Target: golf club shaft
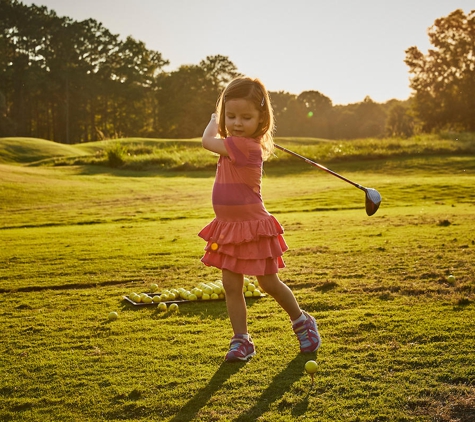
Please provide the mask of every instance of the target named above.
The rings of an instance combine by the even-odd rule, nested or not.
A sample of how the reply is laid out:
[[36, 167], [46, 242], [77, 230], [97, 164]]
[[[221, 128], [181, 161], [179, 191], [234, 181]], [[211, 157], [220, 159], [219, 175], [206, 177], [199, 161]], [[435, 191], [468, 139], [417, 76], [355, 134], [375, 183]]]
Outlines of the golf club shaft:
[[344, 177], [322, 165], [311, 160], [303, 156], [285, 148], [277, 144], [274, 144], [275, 147], [298, 158], [302, 159], [302, 160], [331, 174], [364, 191], [366, 191], [366, 189], [362, 186]]

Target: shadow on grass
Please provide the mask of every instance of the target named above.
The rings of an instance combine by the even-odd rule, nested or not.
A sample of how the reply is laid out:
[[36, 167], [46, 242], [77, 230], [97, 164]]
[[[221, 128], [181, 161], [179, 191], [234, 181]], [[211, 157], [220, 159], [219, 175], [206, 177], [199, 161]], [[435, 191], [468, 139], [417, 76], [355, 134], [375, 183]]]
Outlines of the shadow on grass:
[[230, 364], [230, 363], [223, 362], [210, 380], [207, 386], [202, 389], [180, 409], [180, 410], [169, 422], [185, 422], [193, 420], [204, 404], [206, 404], [209, 400], [233, 374], [237, 373], [241, 368], [247, 364], [247, 362], [239, 362]]
[[[254, 406], [237, 417], [234, 422], [242, 422], [255, 421], [261, 416], [269, 410], [272, 404], [282, 398], [285, 393], [290, 390], [293, 384], [302, 377], [302, 369], [308, 360], [316, 360], [316, 353], [300, 355], [298, 355], [291, 361], [283, 371], [276, 375], [272, 382], [255, 402]], [[207, 385], [182, 407], [180, 411], [169, 421], [172, 422], [187, 422], [193, 420], [202, 408], [231, 376], [238, 372], [248, 362], [230, 363], [223, 362]], [[302, 399], [297, 403], [294, 402], [290, 403], [283, 399], [278, 405], [280, 410], [290, 409], [294, 418], [305, 414], [307, 410], [309, 402], [309, 397], [313, 389], [309, 378], [307, 391], [302, 390]]]
[[[275, 377], [271, 383], [262, 394], [260, 398], [255, 400], [255, 405], [251, 408], [243, 413], [233, 421], [238, 422], [256, 421], [261, 416], [268, 411], [272, 404], [280, 399], [286, 392], [290, 390], [293, 384], [302, 377], [302, 373], [305, 363], [309, 360], [317, 360], [316, 353], [309, 354], [299, 354], [290, 362], [286, 368]], [[289, 403], [284, 399], [278, 405], [281, 412], [287, 408], [292, 408], [291, 412], [294, 417], [302, 416], [307, 410], [309, 401], [308, 401], [312, 388], [311, 383], [309, 378], [309, 386], [307, 392], [297, 404], [293, 403]]]
[[112, 280], [99, 282], [72, 283], [59, 285], [27, 286], [8, 289], [0, 288], [0, 293], [4, 293], [39, 292], [50, 290], [69, 290], [90, 289], [109, 286], [116, 286], [125, 285], [128, 283], [141, 281], [141, 279], [137, 279], [133, 279], [125, 280]]

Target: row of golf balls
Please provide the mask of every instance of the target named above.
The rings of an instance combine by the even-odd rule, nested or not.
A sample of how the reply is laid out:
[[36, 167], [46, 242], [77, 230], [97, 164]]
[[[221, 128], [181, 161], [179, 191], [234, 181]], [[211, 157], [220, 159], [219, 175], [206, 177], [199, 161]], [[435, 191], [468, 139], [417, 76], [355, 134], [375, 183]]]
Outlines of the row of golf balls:
[[[180, 299], [193, 301], [200, 300], [211, 300], [224, 299], [225, 293], [221, 280], [217, 280], [214, 282], [210, 282], [206, 283], [202, 282], [190, 290], [185, 289], [181, 287], [176, 289], [165, 290], [159, 294], [154, 295], [152, 294], [158, 290], [158, 285], [153, 283], [150, 287], [152, 295], [146, 293], [136, 294], [138, 293], [133, 293], [128, 297], [136, 303], [158, 303]], [[260, 297], [262, 294], [258, 282], [245, 278], [243, 288], [243, 292], [246, 297]]]

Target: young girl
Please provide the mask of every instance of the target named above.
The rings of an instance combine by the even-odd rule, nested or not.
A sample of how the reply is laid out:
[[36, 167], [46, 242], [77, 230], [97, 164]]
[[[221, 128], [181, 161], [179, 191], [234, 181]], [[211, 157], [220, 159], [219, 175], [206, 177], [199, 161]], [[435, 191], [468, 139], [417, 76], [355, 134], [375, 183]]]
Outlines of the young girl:
[[243, 291], [244, 275], [255, 275], [263, 291], [273, 297], [288, 314], [292, 322], [293, 329], [299, 340], [301, 353], [314, 352], [319, 348], [321, 342], [315, 319], [301, 310], [290, 288], [278, 278], [278, 269], [285, 266], [281, 255], [288, 249], [283, 237], [283, 230], [279, 223], [264, 207], [261, 195], [262, 163], [272, 154], [274, 145], [273, 141], [274, 117], [267, 90], [258, 79], [239, 77], [230, 82], [218, 100], [218, 106], [203, 134], [202, 143], [203, 147], [220, 155], [212, 196], [212, 200], [216, 218], [198, 234], [207, 242], [202, 263], [221, 269], [228, 313], [234, 334], [225, 361], [244, 361], [255, 355], [255, 348], [247, 329], [247, 310]]

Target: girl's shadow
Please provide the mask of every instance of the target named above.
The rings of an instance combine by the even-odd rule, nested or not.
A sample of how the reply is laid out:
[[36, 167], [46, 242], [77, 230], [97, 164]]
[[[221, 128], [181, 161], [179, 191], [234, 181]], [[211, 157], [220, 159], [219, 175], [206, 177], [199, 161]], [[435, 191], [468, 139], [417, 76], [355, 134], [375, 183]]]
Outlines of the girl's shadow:
[[[233, 421], [240, 422], [255, 421], [268, 410], [272, 404], [281, 398], [286, 392], [290, 390], [292, 385], [303, 376], [303, 370], [305, 363], [309, 360], [316, 360], [316, 353], [310, 354], [298, 354], [288, 365], [283, 371], [276, 375], [271, 383], [256, 402], [254, 406], [242, 414]], [[302, 397], [302, 401], [292, 408], [292, 415], [295, 417], [300, 416], [306, 412], [308, 405], [309, 396], [313, 388], [310, 384], [309, 379], [309, 389], [306, 395]]]
[[248, 362], [239, 362], [229, 363], [223, 362], [211, 379], [206, 387], [196, 393], [196, 395], [187, 403], [180, 410], [169, 422], [185, 422], [193, 420], [198, 412], [203, 406], [203, 404], [208, 402], [215, 392], [219, 390], [224, 383], [234, 374], [238, 372]]
[[[316, 359], [316, 353], [310, 354], [299, 354], [277, 375], [263, 393], [254, 406], [237, 417], [235, 421], [245, 422], [257, 420], [262, 415], [269, 410], [271, 404], [280, 399], [286, 391], [289, 391], [293, 383], [300, 379], [302, 375], [305, 362], [311, 359]], [[248, 362], [229, 363], [223, 362], [206, 387], [201, 390], [187, 403], [180, 410], [169, 422], [187, 422], [193, 420], [199, 411], [209, 400], [233, 374], [237, 373]], [[308, 399], [312, 389], [309, 382], [309, 390], [299, 403], [292, 409], [292, 414], [296, 417], [305, 413], [308, 406]]]

